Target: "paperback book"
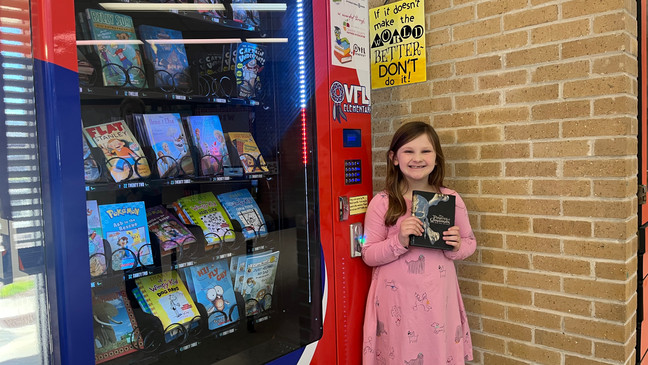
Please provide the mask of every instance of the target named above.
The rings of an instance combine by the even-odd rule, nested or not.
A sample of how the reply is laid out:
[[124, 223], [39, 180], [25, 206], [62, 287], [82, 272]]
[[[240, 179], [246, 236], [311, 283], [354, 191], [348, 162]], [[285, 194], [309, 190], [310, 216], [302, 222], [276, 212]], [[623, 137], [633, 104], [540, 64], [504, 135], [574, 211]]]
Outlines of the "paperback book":
[[[184, 44], [182, 41], [183, 37], [182, 32], [177, 30], [147, 25], [139, 25], [138, 30], [141, 39], [144, 43], [144, 54], [149, 63], [153, 67], [154, 77], [154, 83], [156, 87], [169, 92], [177, 90], [181, 92], [188, 92], [192, 89], [189, 68], [189, 64]], [[172, 40], [180, 40], [176, 42]]]
[[87, 142], [85, 137], [82, 137], [83, 145], [84, 171], [84, 176], [85, 182], [89, 183], [96, 182], [101, 176], [99, 166], [96, 161]]
[[141, 134], [145, 134], [145, 143], [152, 147], [156, 159], [156, 165], [161, 178], [180, 176], [194, 173], [194, 167], [189, 147], [182, 124], [181, 118], [178, 113], [163, 113], [161, 114], [142, 114], [141, 118], [134, 116], [136, 122]]
[[217, 197], [226, 211], [231, 220], [235, 220], [239, 222], [245, 239], [251, 239], [257, 237], [266, 236], [268, 232], [264, 218], [258, 205], [246, 188], [234, 191], [220, 194]]
[[[246, 27], [250, 30], [254, 30], [255, 28], [259, 27], [260, 23], [260, 18], [258, 10], [251, 10], [247, 7], [244, 4], [255, 4], [258, 2], [255, 0], [232, 0], [233, 20], [240, 23]], [[237, 6], [237, 4], [243, 4], [242, 6]]]
[[235, 238], [235, 234], [231, 223], [224, 209], [212, 192], [203, 193], [184, 197], [178, 200], [179, 205], [189, 219], [191, 224], [195, 224], [201, 227], [205, 236], [208, 247], [225, 242], [232, 242]]
[[447, 230], [454, 225], [455, 209], [455, 205], [456, 197], [452, 195], [414, 190], [412, 194], [412, 215], [418, 218], [423, 222], [424, 232], [422, 236], [410, 235], [410, 240], [409, 245], [414, 246], [447, 250], [452, 250], [453, 246], [447, 245], [443, 239], [443, 232]]
[[133, 345], [134, 336], [133, 335], [134, 330], [137, 326], [135, 318], [124, 288], [111, 293], [100, 295], [93, 295], [92, 301], [95, 360], [96, 365], [131, 353], [137, 351]]
[[201, 174], [205, 176], [210, 176], [222, 173], [225, 166], [231, 166], [227, 144], [224, 135], [219, 116], [215, 115], [205, 115], [201, 116], [188, 116], [186, 119], [194, 145], [199, 150], [200, 160]]
[[237, 152], [243, 168], [246, 173], [263, 172], [268, 172], [267, 165], [251, 133], [247, 132], [228, 132], [226, 135], [230, 142]]
[[236, 57], [236, 78], [238, 94], [238, 98], [248, 98], [253, 99], [261, 95], [262, 84], [262, 72], [264, 68], [266, 59], [265, 48], [256, 44], [243, 42], [238, 45]]
[[106, 260], [101, 223], [97, 201], [95, 200], [86, 201], [89, 248], [90, 273], [92, 277], [100, 276], [106, 272]]
[[110, 245], [111, 253], [112, 270], [123, 270], [135, 267], [140, 263], [143, 265], [153, 265], [153, 259], [150, 247], [150, 242], [145, 205], [143, 201], [134, 202], [100, 205], [99, 208], [101, 223], [104, 233], [104, 237]]
[[180, 247], [185, 247], [196, 242], [195, 237], [191, 233], [177, 218], [161, 205], [146, 209], [146, 214], [148, 222], [148, 226], [151, 233], [153, 233], [160, 243], [160, 249], [163, 257], [173, 252], [173, 249]]
[[279, 251], [261, 254], [248, 256], [245, 263], [246, 266], [241, 293], [246, 303], [246, 315], [248, 316], [257, 314], [262, 311], [268, 310], [271, 306], [273, 290], [278, 263]]

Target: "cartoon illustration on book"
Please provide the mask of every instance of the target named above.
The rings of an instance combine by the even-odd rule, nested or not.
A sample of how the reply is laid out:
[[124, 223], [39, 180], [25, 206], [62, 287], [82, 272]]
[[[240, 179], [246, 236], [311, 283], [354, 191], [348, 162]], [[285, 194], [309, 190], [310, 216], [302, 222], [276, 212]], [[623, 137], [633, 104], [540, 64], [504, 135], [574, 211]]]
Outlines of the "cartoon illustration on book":
[[177, 91], [187, 93], [191, 91], [191, 78], [189, 72], [189, 65], [184, 43], [180, 42], [174, 43], [167, 43], [171, 40], [182, 40], [183, 36], [181, 31], [146, 25], [141, 25], [137, 28], [141, 38], [145, 43], [144, 48], [145, 56], [154, 68], [155, 82], [155, 86], [167, 92]]
[[86, 206], [89, 247], [90, 273], [92, 277], [95, 277], [104, 274], [106, 271], [106, 261], [101, 224], [97, 202], [96, 200], [90, 200], [86, 202]]
[[215, 115], [206, 115], [204, 116], [191, 116], [187, 117], [187, 122], [191, 131], [194, 145], [199, 149], [201, 160], [201, 174], [208, 176], [223, 172], [223, 167], [231, 165], [226, 142], [219, 117]]
[[238, 89], [238, 97], [243, 98], [254, 98], [259, 96], [262, 88], [261, 79], [261, 75], [265, 65], [265, 48], [252, 43], [243, 42], [237, 47], [236, 62], [236, 77]]
[[345, 37], [342, 37], [342, 31], [339, 26], [335, 26], [334, 29], [335, 35], [334, 50], [334, 54], [337, 59], [342, 63], [346, 63], [351, 61], [352, 59], [350, 44], [349, 40]]
[[132, 343], [133, 337], [132, 335], [136, 324], [135, 318], [124, 290], [120, 290], [112, 293], [101, 295], [95, 295], [92, 300], [93, 314], [93, 325], [95, 352], [95, 360], [97, 364], [102, 363], [107, 361], [136, 351]]
[[104, 237], [110, 245], [112, 253], [111, 257], [113, 270], [122, 270], [137, 267], [140, 262], [143, 265], [151, 265], [153, 261], [150, 245], [148, 228], [144, 202], [136, 202], [100, 205], [99, 209], [102, 225], [104, 232]]

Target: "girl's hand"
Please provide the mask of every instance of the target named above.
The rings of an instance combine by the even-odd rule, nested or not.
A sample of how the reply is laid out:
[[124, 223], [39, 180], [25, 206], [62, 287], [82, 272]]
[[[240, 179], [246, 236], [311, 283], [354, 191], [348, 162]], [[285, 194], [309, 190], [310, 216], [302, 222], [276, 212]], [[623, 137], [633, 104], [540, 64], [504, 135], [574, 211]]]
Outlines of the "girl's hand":
[[448, 229], [448, 230], [443, 232], [443, 238], [446, 244], [447, 244], [454, 247], [452, 251], [458, 251], [461, 245], [460, 230], [458, 226], [453, 226]]
[[403, 247], [407, 248], [409, 245], [409, 236], [412, 235], [421, 236], [423, 233], [423, 223], [419, 219], [414, 216], [409, 216], [403, 220], [400, 226], [399, 236], [398, 234], [399, 241]]

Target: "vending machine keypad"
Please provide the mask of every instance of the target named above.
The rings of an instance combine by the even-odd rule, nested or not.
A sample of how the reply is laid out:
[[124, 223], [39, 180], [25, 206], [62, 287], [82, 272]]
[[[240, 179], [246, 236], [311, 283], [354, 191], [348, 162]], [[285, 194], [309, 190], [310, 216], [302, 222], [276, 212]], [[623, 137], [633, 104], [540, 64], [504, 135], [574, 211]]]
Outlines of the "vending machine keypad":
[[360, 184], [361, 182], [361, 160], [345, 160], [345, 185]]

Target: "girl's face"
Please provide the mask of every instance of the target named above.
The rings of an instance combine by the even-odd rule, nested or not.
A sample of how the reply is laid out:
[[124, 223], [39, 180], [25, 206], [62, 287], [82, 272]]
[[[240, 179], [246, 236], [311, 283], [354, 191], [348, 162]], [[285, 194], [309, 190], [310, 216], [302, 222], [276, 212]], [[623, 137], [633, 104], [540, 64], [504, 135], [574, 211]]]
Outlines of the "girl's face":
[[423, 134], [400, 147], [392, 158], [395, 166], [398, 166], [410, 186], [415, 186], [422, 183], [427, 183], [429, 174], [433, 172], [436, 164], [436, 153], [432, 144], [427, 135]]

